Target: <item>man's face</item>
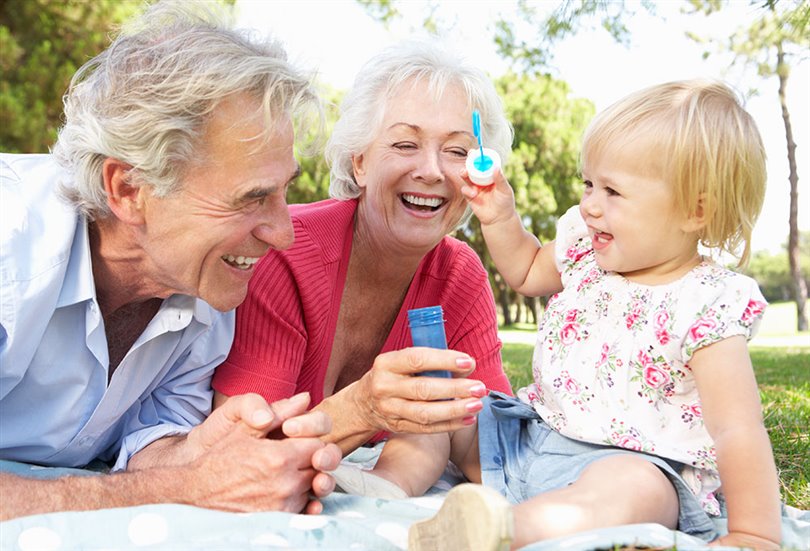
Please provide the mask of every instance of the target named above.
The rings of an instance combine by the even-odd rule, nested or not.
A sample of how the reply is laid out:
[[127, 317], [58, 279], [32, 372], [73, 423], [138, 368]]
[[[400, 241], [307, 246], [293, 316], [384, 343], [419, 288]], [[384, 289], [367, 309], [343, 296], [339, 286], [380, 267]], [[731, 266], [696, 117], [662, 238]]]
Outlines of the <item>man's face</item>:
[[293, 231], [286, 201], [287, 186], [298, 174], [299, 168], [293, 154], [293, 130], [291, 120], [284, 120], [267, 144], [259, 146], [259, 136], [263, 128], [263, 121], [257, 113], [257, 103], [246, 95], [236, 95], [222, 101], [205, 129], [199, 150], [200, 158], [187, 169], [182, 178], [182, 189], [161, 199], [146, 191], [144, 202], [146, 222], [140, 243], [153, 264], [155, 283], [169, 288], [171, 292], [199, 297], [221, 312], [233, 309], [244, 300], [255, 263], [270, 249], [285, 249], [293, 243]]

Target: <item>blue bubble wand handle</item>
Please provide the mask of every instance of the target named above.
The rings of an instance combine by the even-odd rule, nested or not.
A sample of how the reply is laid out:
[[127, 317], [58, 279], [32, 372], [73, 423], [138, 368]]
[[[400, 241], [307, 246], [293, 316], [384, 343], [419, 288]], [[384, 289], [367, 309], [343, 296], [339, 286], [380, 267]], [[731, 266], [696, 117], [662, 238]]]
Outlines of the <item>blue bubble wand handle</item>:
[[[442, 307], [440, 305], [408, 310], [408, 319], [412, 338], [413, 346], [428, 347], [440, 349], [447, 349], [447, 345], [444, 324]], [[423, 371], [421, 375], [434, 377], [451, 378], [451, 373], [446, 370]]]
[[483, 159], [484, 155], [483, 147], [482, 143], [481, 132], [480, 113], [478, 110], [474, 110], [472, 114], [472, 119], [473, 131], [474, 135], [477, 139], [480, 150], [480, 154]]

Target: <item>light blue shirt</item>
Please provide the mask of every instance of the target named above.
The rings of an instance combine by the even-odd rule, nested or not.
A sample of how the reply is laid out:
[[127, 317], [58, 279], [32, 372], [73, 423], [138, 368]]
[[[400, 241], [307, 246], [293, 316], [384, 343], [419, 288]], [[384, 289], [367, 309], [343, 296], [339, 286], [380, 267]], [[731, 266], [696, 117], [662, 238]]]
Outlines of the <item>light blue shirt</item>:
[[57, 190], [66, 175], [50, 155], [0, 155], [0, 458], [54, 466], [83, 466], [97, 458], [109, 462], [115, 460], [114, 470], [124, 469], [133, 454], [160, 437], [186, 433], [210, 413], [212, 392], [209, 384], [214, 368], [226, 358], [234, 336], [234, 312], [220, 313], [198, 298], [176, 294], [164, 300], [159, 310], [116, 369], [108, 386], [108, 352], [103, 319], [96, 298], [86, 220], [63, 200]]

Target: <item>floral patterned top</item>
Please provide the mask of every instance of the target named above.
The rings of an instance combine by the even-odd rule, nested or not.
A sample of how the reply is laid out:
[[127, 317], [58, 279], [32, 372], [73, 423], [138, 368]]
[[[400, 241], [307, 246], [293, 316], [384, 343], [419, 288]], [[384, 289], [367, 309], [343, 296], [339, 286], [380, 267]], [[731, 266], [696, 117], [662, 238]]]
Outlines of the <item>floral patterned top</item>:
[[533, 359], [533, 384], [518, 391], [519, 398], [531, 405], [552, 428], [573, 439], [637, 450], [687, 464], [682, 474], [708, 514], [721, 514], [715, 494], [720, 486], [714, 444], [703, 423], [700, 400], [688, 361], [696, 350], [737, 334], [752, 338], [767, 304], [754, 280], [706, 260], [678, 280], [657, 287], [633, 283], [618, 274], [598, 268], [590, 238], [577, 206], [559, 219], [555, 255], [565, 289], [551, 298], [541, 322]]

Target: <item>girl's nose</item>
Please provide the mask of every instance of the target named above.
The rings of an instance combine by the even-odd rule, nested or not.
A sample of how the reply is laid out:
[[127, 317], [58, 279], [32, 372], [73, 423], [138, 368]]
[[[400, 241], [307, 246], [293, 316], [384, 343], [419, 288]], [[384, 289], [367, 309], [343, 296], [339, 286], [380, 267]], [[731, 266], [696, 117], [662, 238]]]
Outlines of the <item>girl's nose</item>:
[[594, 190], [590, 189], [583, 193], [580, 203], [580, 210], [583, 217], [589, 216], [592, 217], [597, 217], [601, 215], [602, 209], [600, 200]]

